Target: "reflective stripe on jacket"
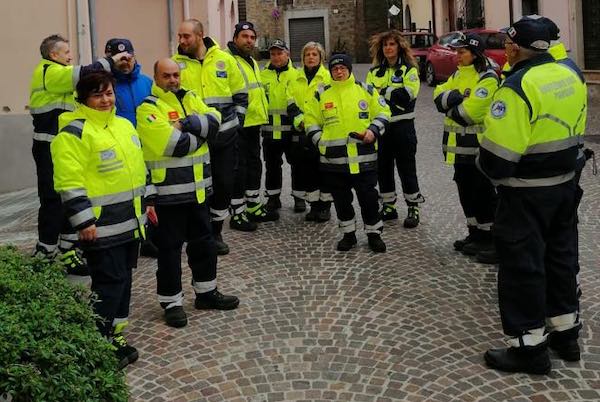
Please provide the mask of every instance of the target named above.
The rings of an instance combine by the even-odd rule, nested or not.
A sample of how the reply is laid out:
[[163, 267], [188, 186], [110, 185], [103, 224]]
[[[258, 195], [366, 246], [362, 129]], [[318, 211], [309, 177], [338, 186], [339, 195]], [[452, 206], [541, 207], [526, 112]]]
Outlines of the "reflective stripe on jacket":
[[264, 85], [269, 107], [268, 112], [268, 124], [263, 125], [261, 130], [264, 137], [272, 138], [276, 140], [281, 139], [283, 134], [289, 134], [292, 130], [292, 123], [287, 111], [287, 107], [294, 102], [291, 93], [291, 85], [295, 80], [298, 74], [290, 59], [287, 65], [279, 69], [272, 67], [270, 63], [261, 71], [261, 79]]
[[142, 198], [146, 192], [146, 172], [140, 140], [136, 131], [129, 121], [115, 115], [114, 109], [110, 112], [102, 112], [81, 105], [73, 112], [63, 113], [60, 117], [60, 132], [51, 144], [51, 151], [54, 167], [54, 187], [60, 195], [67, 215], [71, 224], [77, 231], [96, 224], [97, 241], [85, 245], [92, 248], [105, 248], [143, 237], [145, 219]]
[[[194, 202], [203, 203], [212, 190], [212, 184], [208, 146], [206, 140], [208, 136], [218, 132], [221, 115], [215, 108], [206, 106], [194, 92], [181, 89], [176, 93], [164, 91], [154, 84], [152, 88], [152, 96], [147, 97], [137, 110], [138, 129], [143, 145], [144, 157], [151, 174], [151, 179], [156, 188], [156, 204], [176, 204]], [[181, 130], [174, 126], [181, 120], [195, 113], [201, 122], [201, 131], [195, 134]]]

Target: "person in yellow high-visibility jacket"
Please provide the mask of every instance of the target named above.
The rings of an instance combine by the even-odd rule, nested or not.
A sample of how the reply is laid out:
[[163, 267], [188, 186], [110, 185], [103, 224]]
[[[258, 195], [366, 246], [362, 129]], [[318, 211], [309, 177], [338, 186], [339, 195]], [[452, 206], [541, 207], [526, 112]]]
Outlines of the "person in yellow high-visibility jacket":
[[[446, 163], [454, 166], [454, 180], [457, 186], [460, 201], [467, 223], [468, 235], [465, 239], [454, 241], [454, 248], [466, 255], [476, 255], [479, 262], [495, 263], [494, 249], [491, 232], [496, 204], [496, 191], [489, 181], [475, 166], [474, 161], [479, 149], [479, 139], [484, 128], [483, 121], [499, 82], [496, 74], [483, 53], [484, 47], [483, 40], [476, 34], [470, 33], [450, 43], [457, 51], [459, 65], [457, 71], [444, 83], [437, 86], [434, 90], [433, 96], [438, 111], [445, 114], [443, 141], [443, 152]], [[484, 251], [487, 258], [482, 257]]]
[[127, 327], [131, 292], [132, 270], [136, 265], [140, 240], [143, 239], [146, 216], [143, 197], [152, 195], [152, 186], [146, 186], [146, 172], [140, 140], [135, 129], [127, 119], [116, 116], [115, 111], [114, 79], [108, 72], [100, 71], [84, 75], [77, 84], [78, 101], [82, 104], [73, 112], [64, 112], [59, 119], [60, 131], [50, 144], [54, 166], [54, 185], [62, 200], [65, 212], [71, 224], [78, 232], [91, 274], [91, 290], [98, 296], [93, 308], [99, 318], [97, 324], [101, 334], [112, 342], [120, 368], [137, 360], [139, 352], [133, 347], [128, 345], [122, 332]]
[[351, 58], [344, 54], [334, 54], [329, 63], [332, 80], [331, 84], [318, 91], [308, 105], [305, 114], [306, 134], [319, 149], [320, 155], [320, 168], [325, 187], [332, 194], [343, 238], [337, 243], [337, 251], [348, 251], [357, 244], [355, 211], [352, 206], [352, 188], [356, 192], [359, 202], [370, 249], [375, 252], [386, 252], [386, 246], [381, 237], [383, 225], [379, 212], [378, 192], [376, 188], [377, 180], [377, 138], [384, 135], [391, 113], [386, 101], [372, 87], [353, 79]]

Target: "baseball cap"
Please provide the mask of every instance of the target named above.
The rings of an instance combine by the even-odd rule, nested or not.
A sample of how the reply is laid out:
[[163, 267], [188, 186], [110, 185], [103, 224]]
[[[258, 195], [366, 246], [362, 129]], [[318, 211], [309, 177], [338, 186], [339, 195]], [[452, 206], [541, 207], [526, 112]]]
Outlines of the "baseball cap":
[[111, 38], [113, 39], [108, 40], [105, 47], [105, 53], [112, 56], [125, 51], [131, 54], [134, 54], [134, 49], [131, 42], [127, 39], [115, 38]]
[[472, 51], [472, 52], [481, 54], [485, 51], [485, 46], [482, 38], [478, 35], [474, 33], [469, 33], [465, 34], [461, 32], [459, 37], [453, 40], [448, 45], [453, 48], [466, 48]]
[[505, 30], [509, 38], [515, 43], [522, 47], [537, 50], [544, 51], [549, 49], [550, 43], [557, 34], [558, 27], [552, 22], [555, 28], [551, 28], [547, 18], [538, 16], [525, 16]]
[[277, 39], [273, 41], [269, 47], [269, 50], [275, 48], [277, 48], [283, 50], [289, 50], [289, 49], [285, 41], [278, 39]]

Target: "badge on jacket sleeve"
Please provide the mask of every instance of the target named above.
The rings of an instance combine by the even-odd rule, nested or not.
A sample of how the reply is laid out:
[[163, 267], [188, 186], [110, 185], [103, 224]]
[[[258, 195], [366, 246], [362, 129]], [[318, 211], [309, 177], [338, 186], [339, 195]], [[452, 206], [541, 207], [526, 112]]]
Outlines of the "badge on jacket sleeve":
[[177, 120], [179, 119], [179, 115], [177, 111], [169, 111], [168, 114], [168, 119], [172, 121]]
[[481, 98], [485, 98], [487, 97], [489, 93], [487, 89], [482, 87], [483, 88], [478, 88], [475, 93], [476, 96]]
[[491, 106], [491, 113], [493, 117], [499, 119], [503, 117], [506, 113], [507, 108], [505, 103], [503, 101], [499, 100], [494, 102]]
[[386, 106], [387, 104], [385, 99], [383, 98], [385, 97], [380, 96], [379, 97], [378, 101], [381, 106]]
[[363, 111], [368, 109], [368, 103], [364, 100], [360, 100], [358, 104], [358, 105], [361, 111], [362, 109]]

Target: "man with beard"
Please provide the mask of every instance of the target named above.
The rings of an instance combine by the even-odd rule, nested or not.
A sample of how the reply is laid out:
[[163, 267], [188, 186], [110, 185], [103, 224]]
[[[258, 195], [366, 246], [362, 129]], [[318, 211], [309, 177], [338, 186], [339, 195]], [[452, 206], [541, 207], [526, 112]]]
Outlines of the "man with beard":
[[[248, 93], [245, 82], [234, 58], [229, 54], [221, 50], [218, 43], [210, 37], [204, 37], [203, 26], [198, 20], [190, 19], [181, 23], [178, 32], [179, 45], [177, 54], [172, 57], [180, 65], [182, 86], [196, 91], [206, 104], [219, 110], [222, 116], [222, 124], [217, 134], [208, 137], [208, 145], [210, 150], [213, 179], [213, 194], [210, 199], [211, 224], [218, 255], [229, 254], [229, 247], [223, 240], [221, 232], [224, 220], [227, 218], [234, 186], [235, 168], [238, 162], [237, 144], [238, 140], [238, 131], [242, 128], [248, 104]], [[239, 227], [246, 228], [253, 224], [247, 220], [238, 220]]]

